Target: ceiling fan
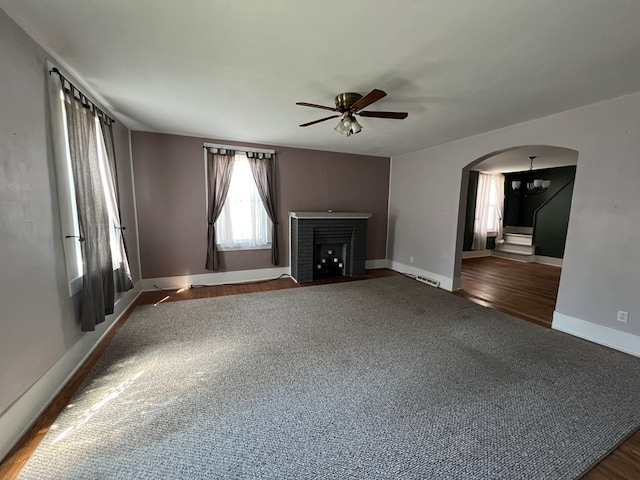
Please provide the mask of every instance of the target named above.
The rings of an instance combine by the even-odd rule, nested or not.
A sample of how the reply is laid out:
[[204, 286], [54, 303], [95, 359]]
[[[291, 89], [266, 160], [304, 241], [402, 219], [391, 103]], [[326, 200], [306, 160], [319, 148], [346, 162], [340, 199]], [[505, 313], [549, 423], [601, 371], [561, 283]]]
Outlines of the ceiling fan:
[[342, 117], [339, 123], [335, 128], [337, 132], [348, 137], [353, 134], [358, 133], [362, 130], [362, 126], [355, 119], [354, 115], [359, 115], [363, 117], [368, 117], [394, 119], [406, 119], [409, 113], [403, 112], [361, 111], [364, 108], [386, 96], [386, 94], [383, 90], [374, 89], [365, 96], [351, 92], [338, 94], [335, 98], [335, 107], [330, 107], [304, 102], [297, 102], [296, 105], [322, 109], [337, 112], [338, 114], [329, 116], [321, 119], [299, 125], [305, 127], [335, 118]]

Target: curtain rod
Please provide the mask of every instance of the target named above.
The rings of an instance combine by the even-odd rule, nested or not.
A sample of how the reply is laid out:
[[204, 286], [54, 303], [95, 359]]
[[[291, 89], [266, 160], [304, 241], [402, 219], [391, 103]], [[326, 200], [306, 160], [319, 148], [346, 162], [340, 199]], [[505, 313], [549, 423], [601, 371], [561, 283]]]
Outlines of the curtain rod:
[[203, 148], [214, 148], [244, 152], [262, 153], [267, 154], [271, 154], [275, 155], [275, 150], [263, 149], [247, 147], [229, 145], [209, 143], [204, 143]]
[[[77, 91], [81, 96], [80, 100], [87, 108], [92, 108], [100, 114], [108, 119], [111, 123], [115, 123], [115, 120], [103, 110], [83, 92], [77, 87], [67, 78], [63, 75], [57, 67], [52, 67], [49, 72], [50, 74], [55, 73], [63, 80], [63, 89], [67, 90], [65, 86], [64, 82], [66, 82], [71, 86], [73, 90]], [[89, 102], [90, 106], [86, 106], [85, 102]]]

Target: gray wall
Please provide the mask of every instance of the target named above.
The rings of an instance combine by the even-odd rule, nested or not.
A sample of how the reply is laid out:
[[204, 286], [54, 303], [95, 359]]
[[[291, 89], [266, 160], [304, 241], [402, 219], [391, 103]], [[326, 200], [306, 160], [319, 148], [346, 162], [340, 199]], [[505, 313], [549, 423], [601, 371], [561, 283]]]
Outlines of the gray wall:
[[[288, 211], [353, 211], [374, 213], [368, 224], [367, 259], [386, 259], [387, 210], [390, 160], [388, 158], [249, 144], [229, 141], [134, 131], [132, 135], [132, 145], [142, 269], [142, 278], [149, 278], [208, 273], [205, 267], [207, 231], [203, 142], [270, 148], [276, 150], [277, 166], [279, 225], [280, 266], [288, 266]], [[220, 253], [221, 271], [272, 268], [269, 249]]]
[[[463, 174], [468, 177], [468, 165], [499, 151], [523, 145], [548, 145], [570, 148], [579, 151], [579, 157], [556, 311], [567, 316], [627, 333], [640, 335], [640, 276], [634, 239], [640, 235], [640, 211], [637, 198], [637, 187], [640, 177], [640, 92], [622, 97], [411, 153], [393, 158], [390, 198], [389, 258], [401, 266], [409, 263], [409, 256], [414, 256], [414, 267], [452, 279], [460, 277], [460, 261], [463, 238], [466, 191], [462, 192]], [[629, 324], [615, 322], [617, 310], [629, 311]]]
[[[78, 346], [90, 348], [112, 322], [111, 318], [94, 332], [81, 334], [77, 317], [78, 299], [69, 297], [65, 267], [55, 174], [48, 123], [47, 72], [45, 52], [0, 9], [0, 83], [3, 87], [0, 91], [0, 271], [0, 458], [15, 438], [16, 433], [32, 419], [52, 391], [45, 391], [40, 398], [24, 394], [71, 350], [84, 354]], [[129, 223], [134, 216], [131, 191], [131, 179], [127, 128], [118, 125], [115, 133], [116, 149], [123, 156], [119, 160], [123, 217]], [[128, 244], [137, 244], [134, 227], [127, 231]], [[131, 257], [137, 266], [137, 253], [134, 248]], [[64, 376], [69, 373], [62, 368], [59, 373]]]
[[0, 151], [2, 172], [0, 176], [0, 244], [2, 248], [0, 302], [2, 309], [0, 344], [0, 413], [4, 410], [49, 368], [80, 335], [74, 321], [74, 303], [69, 297], [67, 287], [55, 183], [55, 176], [47, 121], [47, 100], [45, 86], [46, 59], [43, 51], [1, 11], [0, 14], [0, 55], [4, 66], [0, 70], [0, 83], [6, 87], [0, 90]]

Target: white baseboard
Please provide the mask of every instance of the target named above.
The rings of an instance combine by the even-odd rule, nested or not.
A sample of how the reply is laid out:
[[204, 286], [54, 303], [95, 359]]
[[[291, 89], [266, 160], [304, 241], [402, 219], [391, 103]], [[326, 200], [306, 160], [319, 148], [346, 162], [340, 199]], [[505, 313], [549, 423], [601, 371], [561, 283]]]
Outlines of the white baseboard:
[[154, 286], [165, 289], [177, 289], [191, 285], [217, 285], [274, 279], [282, 275], [290, 275], [290, 267], [285, 267], [271, 268], [222, 272], [214, 272], [210, 273], [179, 276], [150, 278], [142, 280], [142, 290], [147, 291], [158, 289]]
[[390, 264], [389, 260], [385, 259], [377, 259], [375, 260], [366, 260], [365, 267], [367, 269], [373, 269], [390, 268]]
[[[156, 286], [165, 289], [176, 289], [190, 285], [216, 285], [266, 280], [273, 279], [283, 275], [290, 275], [290, 267], [283, 267], [247, 270], [224, 272], [217, 272], [180, 276], [150, 278], [142, 280], [142, 291], [148, 291], [157, 290]], [[390, 268], [388, 259], [377, 259], [375, 260], [367, 260], [365, 266], [366, 269]]]
[[538, 255], [534, 255], [534, 262], [543, 264], [548, 265], [562, 267], [563, 263], [563, 259], [562, 258], [558, 258]]
[[563, 314], [555, 311], [553, 317], [552, 328], [611, 348], [629, 354], [640, 357], [640, 336], [618, 330], [569, 316]]
[[484, 257], [491, 256], [491, 250], [487, 249], [483, 250], [467, 251], [462, 251], [462, 259]]
[[97, 326], [95, 331], [83, 333], [79, 340], [33, 385], [17, 400], [6, 410], [0, 418], [0, 460], [5, 457], [67, 383], [124, 313], [133, 303], [141, 293], [140, 281], [134, 288], [123, 295], [114, 306], [114, 313], [106, 318], [105, 322]]
[[391, 261], [391, 266], [390, 268], [399, 272], [414, 275], [419, 275], [436, 280], [441, 283], [439, 288], [449, 291], [453, 291], [460, 288], [460, 282], [456, 282], [453, 278], [451, 278], [411, 266], [399, 263], [400, 262]]

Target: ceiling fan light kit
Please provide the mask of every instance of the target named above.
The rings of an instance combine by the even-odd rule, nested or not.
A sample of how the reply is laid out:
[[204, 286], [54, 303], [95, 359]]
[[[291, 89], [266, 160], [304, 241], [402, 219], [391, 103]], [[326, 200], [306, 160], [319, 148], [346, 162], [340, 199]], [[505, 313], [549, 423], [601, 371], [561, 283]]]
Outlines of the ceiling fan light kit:
[[342, 117], [340, 121], [334, 130], [340, 134], [348, 137], [361, 131], [362, 127], [357, 121], [354, 115], [359, 115], [365, 117], [396, 119], [402, 119], [407, 118], [408, 113], [404, 112], [391, 112], [359, 111], [387, 95], [383, 90], [374, 89], [365, 96], [353, 92], [341, 93], [335, 97], [335, 107], [331, 107], [303, 102], [297, 102], [296, 105], [333, 111], [339, 114], [334, 115], [300, 125], [302, 127], [313, 125], [334, 118]]
[[348, 137], [353, 134], [359, 133], [362, 129], [362, 127], [352, 115], [345, 114], [338, 124], [334, 129], [336, 131], [342, 135]]

